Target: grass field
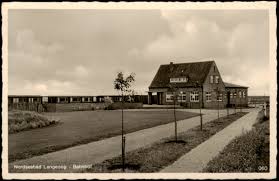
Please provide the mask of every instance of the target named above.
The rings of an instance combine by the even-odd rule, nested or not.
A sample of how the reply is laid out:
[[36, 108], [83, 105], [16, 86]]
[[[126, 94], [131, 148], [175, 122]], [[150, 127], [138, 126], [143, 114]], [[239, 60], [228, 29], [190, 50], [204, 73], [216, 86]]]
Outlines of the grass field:
[[[25, 131], [9, 135], [8, 149], [9, 161], [14, 161], [20, 159], [28, 158], [59, 150], [73, 146], [87, 143], [114, 136], [121, 134], [121, 111], [82, 111], [78, 112], [56, 113], [45, 113], [47, 117], [59, 119], [61, 123], [55, 126]], [[173, 121], [173, 110], [168, 110], [160, 111], [156, 110], [146, 111], [131, 111], [124, 112], [124, 127], [126, 133], [128, 133], [147, 128], [153, 127], [159, 125], [168, 123]], [[199, 114], [186, 112], [177, 111], [176, 114], [178, 120], [185, 119], [196, 116]]]

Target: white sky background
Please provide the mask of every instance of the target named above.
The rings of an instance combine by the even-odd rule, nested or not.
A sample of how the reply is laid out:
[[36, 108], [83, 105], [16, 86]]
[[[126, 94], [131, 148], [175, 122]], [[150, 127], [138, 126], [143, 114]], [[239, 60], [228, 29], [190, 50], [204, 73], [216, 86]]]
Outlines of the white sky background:
[[127, 74], [132, 72], [136, 73], [136, 81], [133, 87], [138, 94], [145, 94], [160, 65], [167, 64], [171, 61], [175, 63], [182, 63], [215, 59], [223, 80], [224, 81], [249, 87], [249, 95], [269, 95], [269, 83], [268, 79], [269, 67], [269, 46], [268, 11], [264, 10], [151, 10], [9, 10], [8, 19], [8, 94], [71, 95], [95, 95], [116, 94], [113, 88], [113, 82], [118, 71], [123, 71]]

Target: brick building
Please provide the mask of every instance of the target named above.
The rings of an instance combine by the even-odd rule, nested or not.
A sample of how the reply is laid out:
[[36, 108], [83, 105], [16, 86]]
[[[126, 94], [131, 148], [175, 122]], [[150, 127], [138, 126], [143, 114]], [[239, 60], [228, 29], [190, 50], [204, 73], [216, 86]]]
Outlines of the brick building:
[[[199, 108], [200, 106], [203, 108], [215, 108], [219, 107], [221, 108], [233, 106], [247, 106], [248, 99], [247, 98], [248, 92], [248, 87], [227, 83], [223, 82], [222, 78], [215, 62], [216, 61], [206, 61], [202, 62], [198, 62], [174, 64], [173, 62], [165, 65], [161, 65], [149, 87], [148, 98], [148, 104], [173, 104], [175, 99], [176, 104], [180, 104], [188, 108]], [[157, 95], [156, 96], [155, 100], [153, 94]]]

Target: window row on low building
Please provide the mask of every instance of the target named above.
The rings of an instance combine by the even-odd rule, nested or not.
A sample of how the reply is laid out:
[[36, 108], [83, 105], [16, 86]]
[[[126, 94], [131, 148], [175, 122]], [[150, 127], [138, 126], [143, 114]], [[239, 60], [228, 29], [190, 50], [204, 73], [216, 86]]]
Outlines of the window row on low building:
[[[197, 91], [191, 91], [190, 94], [190, 102], [199, 102], [199, 92]], [[176, 101], [181, 102], [186, 102], [186, 92], [181, 91], [181, 92], [176, 95]], [[173, 102], [173, 93], [171, 92], [167, 92], [166, 95], [166, 102]], [[208, 102], [212, 101], [212, 96], [211, 92], [205, 92], [205, 101]], [[238, 98], [246, 98], [246, 94], [245, 91], [238, 91], [239, 95]], [[219, 93], [216, 99], [218, 101], [222, 101], [224, 100], [223, 93]], [[237, 98], [237, 93], [230, 93], [230, 98], [233, 99]]]
[[[8, 96], [8, 103], [92, 103], [111, 102], [118, 102], [122, 101], [122, 96], [118, 95], [98, 96], [38, 96], [34, 97], [28, 96], [14, 96], [10, 95], [12, 96]], [[140, 102], [147, 103], [148, 99], [147, 95], [134, 95], [132, 96], [124, 96], [124, 101]]]

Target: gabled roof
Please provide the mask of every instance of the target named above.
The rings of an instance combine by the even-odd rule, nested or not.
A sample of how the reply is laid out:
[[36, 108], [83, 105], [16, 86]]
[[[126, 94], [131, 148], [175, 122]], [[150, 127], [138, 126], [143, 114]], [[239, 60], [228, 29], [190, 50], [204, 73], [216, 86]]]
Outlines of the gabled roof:
[[248, 87], [234, 84], [230, 83], [224, 82], [225, 87], [228, 88], [248, 88]]
[[188, 77], [188, 82], [184, 83], [175, 83], [181, 87], [193, 87], [197, 81], [200, 83], [204, 83], [205, 80], [214, 61], [205, 61], [203, 62], [193, 62], [189, 63], [169, 64], [161, 65], [154, 78], [149, 88], [165, 88], [169, 87], [170, 78]]

